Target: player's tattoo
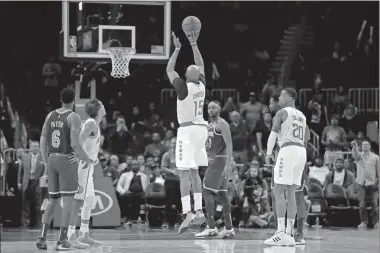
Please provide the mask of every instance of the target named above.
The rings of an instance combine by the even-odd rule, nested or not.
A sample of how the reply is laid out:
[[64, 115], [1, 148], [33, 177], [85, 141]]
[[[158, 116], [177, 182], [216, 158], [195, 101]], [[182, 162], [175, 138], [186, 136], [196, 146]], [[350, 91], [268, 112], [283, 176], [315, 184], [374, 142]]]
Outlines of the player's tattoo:
[[278, 111], [273, 119], [273, 122], [271, 131], [278, 133], [279, 132], [281, 128], [281, 124], [286, 120], [287, 116], [287, 111], [284, 109], [282, 109]]

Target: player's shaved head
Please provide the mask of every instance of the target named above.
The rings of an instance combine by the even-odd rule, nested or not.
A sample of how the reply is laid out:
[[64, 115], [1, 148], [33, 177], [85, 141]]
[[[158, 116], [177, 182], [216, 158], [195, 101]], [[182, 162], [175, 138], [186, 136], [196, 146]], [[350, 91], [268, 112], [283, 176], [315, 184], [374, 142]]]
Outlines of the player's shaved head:
[[186, 76], [188, 81], [195, 82], [197, 82], [199, 80], [200, 72], [199, 68], [195, 65], [191, 65], [187, 68], [186, 72]]

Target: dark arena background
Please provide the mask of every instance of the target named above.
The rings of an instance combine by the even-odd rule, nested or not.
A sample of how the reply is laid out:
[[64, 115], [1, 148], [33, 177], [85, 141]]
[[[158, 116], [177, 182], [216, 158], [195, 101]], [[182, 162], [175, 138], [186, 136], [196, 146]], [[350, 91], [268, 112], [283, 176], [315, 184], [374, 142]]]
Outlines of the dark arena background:
[[[102, 246], [88, 249], [72, 249], [71, 252], [133, 252], [241, 253], [245, 252], [286, 253], [336, 253], [379, 253], [379, 63], [379, 2], [351, 2], [167, 2], [123, 1], [103, 2], [58, 1], [54, 2], [0, 2], [0, 42], [2, 50], [0, 58], [0, 153], [1, 169], [0, 192], [1, 253], [39, 252], [35, 243], [40, 233], [41, 217], [49, 200], [46, 181], [50, 179], [39, 152], [41, 129], [47, 113], [60, 106], [59, 92], [67, 86], [75, 89], [75, 111], [85, 118], [84, 103], [95, 97], [102, 101], [107, 113], [100, 125], [101, 149], [94, 173], [95, 196], [90, 227], [92, 237], [103, 242]], [[166, 74], [166, 65], [174, 49], [171, 36], [173, 30], [182, 44], [175, 70], [183, 77], [187, 66], [194, 63], [190, 44], [182, 29], [182, 20], [191, 15], [198, 17], [202, 23], [198, 44], [205, 63], [207, 93], [203, 115], [207, 119], [207, 102], [217, 99], [222, 105], [221, 116], [230, 123], [234, 161], [230, 169], [228, 192], [232, 205], [232, 217], [236, 236], [231, 239], [196, 239], [194, 235], [206, 227], [192, 227], [185, 234], [177, 235], [181, 211], [181, 199], [178, 175], [174, 156], [175, 146], [172, 141], [179, 127], [176, 116], [176, 94]], [[262, 243], [275, 232], [271, 193], [272, 168], [265, 166], [266, 145], [273, 117], [268, 108], [271, 96], [286, 87], [294, 87], [298, 93], [296, 105], [306, 116], [311, 135], [307, 149], [308, 161], [305, 170], [307, 175], [305, 204], [308, 210], [304, 231], [305, 245], [292, 247], [266, 246]], [[106, 50], [113, 47], [133, 47], [136, 51], [129, 64], [130, 77], [113, 79], [111, 60]], [[61, 206], [57, 205], [48, 235], [48, 252], [54, 251], [60, 224]], [[144, 186], [137, 198], [125, 198], [119, 193], [132, 183], [130, 178]], [[353, 152], [353, 140], [362, 152], [362, 143], [369, 143], [373, 160], [361, 160]], [[224, 223], [220, 201], [216, 199], [215, 217], [218, 228], [222, 228]], [[260, 186], [263, 191], [259, 197], [249, 189]], [[202, 179], [206, 168], [199, 167], [199, 172]], [[137, 165], [139, 173], [132, 172]]]

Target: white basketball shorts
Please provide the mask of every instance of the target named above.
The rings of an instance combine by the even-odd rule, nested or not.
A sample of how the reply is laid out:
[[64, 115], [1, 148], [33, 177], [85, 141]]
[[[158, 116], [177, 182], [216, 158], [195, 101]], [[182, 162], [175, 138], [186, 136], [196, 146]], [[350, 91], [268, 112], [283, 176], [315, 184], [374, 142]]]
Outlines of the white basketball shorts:
[[191, 126], [179, 127], [177, 134], [176, 157], [176, 165], [179, 170], [187, 170], [193, 168], [198, 168], [198, 166], [208, 166], [208, 159], [205, 145], [208, 137], [208, 131], [207, 126], [203, 125], [189, 125]]
[[92, 164], [86, 165], [86, 163], [82, 161], [79, 162], [78, 173], [78, 191], [73, 198], [77, 199], [84, 200], [86, 196], [95, 196], [94, 189], [93, 175], [94, 171], [94, 165]]
[[300, 186], [301, 184], [303, 172], [305, 165], [307, 161], [306, 149], [304, 147], [296, 146], [287, 146], [282, 148], [281, 148], [278, 154], [276, 162], [274, 169], [274, 183], [276, 184], [291, 185], [295, 185]]

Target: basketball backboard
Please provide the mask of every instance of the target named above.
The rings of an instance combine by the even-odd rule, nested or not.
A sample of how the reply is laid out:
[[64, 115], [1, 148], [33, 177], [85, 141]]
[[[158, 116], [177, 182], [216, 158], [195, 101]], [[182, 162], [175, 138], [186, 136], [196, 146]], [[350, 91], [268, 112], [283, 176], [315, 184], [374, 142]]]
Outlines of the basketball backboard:
[[140, 1], [136, 2], [122, 1], [112, 1], [108, 2], [88, 1], [83, 2], [77, 1], [62, 1], [62, 16], [63, 22], [62, 34], [63, 40], [62, 47], [63, 51], [61, 55], [65, 60], [80, 61], [106, 61], [110, 59], [109, 55], [104, 49], [111, 47], [132, 47], [136, 49], [136, 53], [131, 60], [142, 60], [155, 61], [168, 60], [170, 51], [171, 17], [171, 3], [168, 1], [160, 1], [150, 2]]

